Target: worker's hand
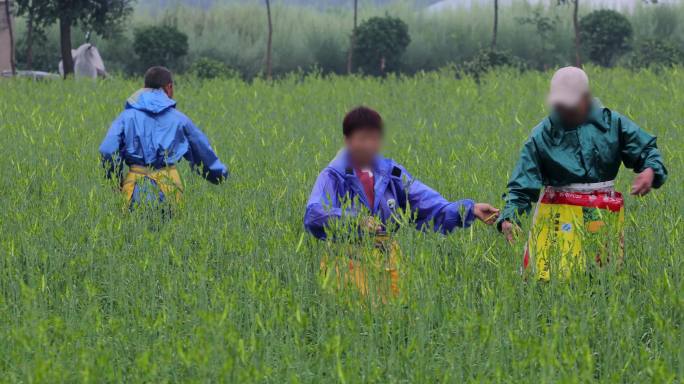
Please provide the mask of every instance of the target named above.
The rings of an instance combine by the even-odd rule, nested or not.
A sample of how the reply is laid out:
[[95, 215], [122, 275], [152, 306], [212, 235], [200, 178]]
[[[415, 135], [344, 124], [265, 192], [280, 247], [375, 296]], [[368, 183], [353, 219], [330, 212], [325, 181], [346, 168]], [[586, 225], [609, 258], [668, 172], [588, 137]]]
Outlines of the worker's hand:
[[486, 203], [476, 203], [474, 206], [474, 215], [480, 220], [486, 224], [491, 225], [496, 222], [499, 215], [500, 210]]
[[654, 180], [655, 174], [652, 168], [647, 168], [636, 176], [632, 185], [631, 193], [632, 195], [643, 196], [647, 194], [651, 191], [653, 182]]
[[501, 223], [501, 231], [504, 235], [509, 243], [512, 245], [520, 231], [519, 227], [513, 223], [507, 220], [506, 220]]

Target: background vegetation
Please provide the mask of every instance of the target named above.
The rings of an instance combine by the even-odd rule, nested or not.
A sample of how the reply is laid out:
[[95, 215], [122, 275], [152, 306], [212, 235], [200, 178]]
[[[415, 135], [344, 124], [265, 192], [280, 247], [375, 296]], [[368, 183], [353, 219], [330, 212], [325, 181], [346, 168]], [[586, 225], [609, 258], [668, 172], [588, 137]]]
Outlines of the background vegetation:
[[[681, 110], [684, 79], [679, 68], [654, 72], [588, 68], [596, 92], [605, 104], [628, 115], [656, 135], [671, 176], [664, 188], [644, 198], [627, 197], [625, 267], [546, 284], [523, 280], [519, 274], [523, 244], [508, 246], [497, 232], [479, 224], [446, 237], [405, 228], [395, 235], [403, 250], [401, 297], [385, 306], [332, 292], [319, 277], [320, 258], [340, 251], [303, 233], [302, 217], [307, 196], [317, 175], [342, 145], [340, 121], [345, 111], [361, 102], [377, 108], [388, 121], [387, 153], [405, 165], [414, 175], [452, 199], [471, 197], [501, 205], [501, 196], [520, 147], [535, 124], [544, 116], [543, 99], [550, 73], [495, 71], [476, 82], [447, 71], [400, 78], [290, 76], [274, 82], [230, 80], [197, 82], [180, 77], [175, 85], [179, 107], [206, 131], [218, 153], [231, 166], [231, 181], [218, 187], [206, 183], [181, 166], [187, 188], [183, 205], [163, 227], [141, 213], [124, 214], [122, 196], [102, 177], [97, 148], [111, 120], [120, 112], [124, 100], [139, 87], [139, 80], [73, 81], [4, 81], [0, 94], [4, 165], [0, 170], [0, 359], [1, 380], [12, 382], [405, 382], [680, 382], [684, 376], [682, 333], [684, 278], [682, 227], [684, 158]], [[633, 173], [622, 170], [617, 188], [627, 192]]]
[[[188, 36], [188, 54], [173, 64], [176, 71], [184, 71], [201, 58], [216, 60], [237, 71], [247, 80], [263, 72], [267, 33], [265, 8], [260, 2], [248, 2], [243, 4], [212, 5], [208, 8], [179, 6], [158, 8], [139, 7], [118, 32], [106, 40], [94, 39], [110, 71], [128, 74], [139, 73], [143, 58], [134, 51], [134, 32], [140, 28], [160, 25], [176, 27]], [[410, 42], [398, 66], [399, 71], [407, 74], [438, 69], [450, 65], [460, 66], [481, 56], [481, 51], [490, 47], [494, 8], [478, 6], [468, 9], [428, 14], [412, 5], [400, 3], [380, 8], [361, 0], [359, 8], [360, 21], [387, 14], [402, 19], [409, 26]], [[313, 7], [286, 6], [274, 0], [273, 73], [278, 76], [299, 71], [320, 71], [324, 73], [346, 73], [346, 62], [353, 20], [351, 6], [320, 9]], [[500, 9], [497, 49], [513, 57], [530, 69], [544, 69], [574, 63], [572, 7], [568, 5], [533, 6], [521, 1]], [[633, 31], [633, 36], [625, 42], [625, 49], [607, 64], [637, 67], [654, 64], [653, 57], [681, 63], [681, 53], [684, 46], [684, 3], [676, 4], [639, 4], [632, 13], [624, 13]], [[59, 60], [58, 30], [53, 26], [44, 34], [44, 38], [34, 50], [34, 68], [54, 71]], [[20, 69], [25, 63], [25, 19], [19, 19], [17, 55]], [[76, 46], [84, 41], [85, 31], [74, 30], [73, 41]], [[581, 8], [580, 17], [591, 13], [591, 9]], [[587, 46], [584, 59], [589, 60], [591, 46]], [[647, 43], [657, 41], [657, 46]], [[663, 46], [669, 48], [654, 50]]]

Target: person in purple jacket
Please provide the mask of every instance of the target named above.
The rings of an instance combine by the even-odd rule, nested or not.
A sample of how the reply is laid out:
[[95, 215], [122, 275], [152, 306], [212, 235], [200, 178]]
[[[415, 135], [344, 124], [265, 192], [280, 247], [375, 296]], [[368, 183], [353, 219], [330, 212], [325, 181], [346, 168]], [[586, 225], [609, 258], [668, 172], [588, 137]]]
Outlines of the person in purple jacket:
[[347, 113], [343, 123], [343, 132], [345, 139], [345, 147], [319, 175], [308, 200], [304, 221], [306, 230], [319, 239], [326, 239], [328, 230], [333, 221], [345, 216], [364, 216], [362, 226], [373, 232], [383, 232], [387, 224], [394, 221], [400, 211], [404, 212], [409, 208], [417, 228], [421, 230], [428, 229], [446, 234], [457, 228], [469, 227], [477, 218], [490, 225], [496, 221], [499, 210], [488, 204], [478, 203], [468, 199], [451, 202], [429, 187], [413, 177], [403, 166], [391, 159], [380, 156], [384, 126], [381, 116], [375, 111], [366, 107], [359, 107]]

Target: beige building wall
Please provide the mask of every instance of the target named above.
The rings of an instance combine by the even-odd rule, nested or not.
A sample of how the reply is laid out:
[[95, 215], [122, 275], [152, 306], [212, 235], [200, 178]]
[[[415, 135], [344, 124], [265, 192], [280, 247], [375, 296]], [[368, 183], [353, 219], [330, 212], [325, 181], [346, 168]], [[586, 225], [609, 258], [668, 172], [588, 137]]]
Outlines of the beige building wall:
[[11, 20], [7, 20], [5, 9], [6, 4], [5, 2], [10, 0], [0, 0], [0, 72], [5, 71], [11, 71], [12, 46], [10, 36], [10, 28], [9, 28]]

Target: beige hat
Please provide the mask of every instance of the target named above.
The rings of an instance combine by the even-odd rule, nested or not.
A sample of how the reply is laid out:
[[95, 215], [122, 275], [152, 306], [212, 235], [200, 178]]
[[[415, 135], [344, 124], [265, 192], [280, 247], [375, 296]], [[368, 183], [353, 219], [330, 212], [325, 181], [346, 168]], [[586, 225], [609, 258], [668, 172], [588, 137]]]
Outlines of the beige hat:
[[582, 69], [575, 67], [565, 67], [558, 70], [552, 77], [548, 99], [548, 105], [553, 106], [574, 107], [578, 106], [584, 96], [590, 93], [589, 80], [587, 75]]

